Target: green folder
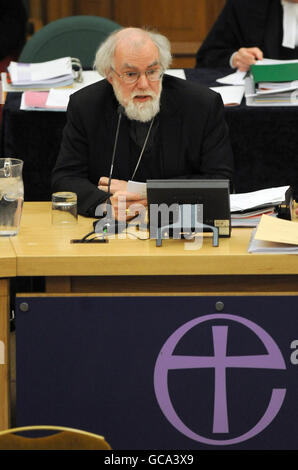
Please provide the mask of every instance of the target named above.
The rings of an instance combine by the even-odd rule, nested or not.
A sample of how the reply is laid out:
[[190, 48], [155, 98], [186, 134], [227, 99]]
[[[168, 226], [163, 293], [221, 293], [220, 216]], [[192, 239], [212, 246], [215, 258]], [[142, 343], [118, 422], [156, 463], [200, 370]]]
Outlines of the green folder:
[[293, 63], [280, 64], [256, 65], [252, 65], [250, 69], [255, 83], [264, 82], [287, 82], [291, 81], [298, 80], [298, 62]]

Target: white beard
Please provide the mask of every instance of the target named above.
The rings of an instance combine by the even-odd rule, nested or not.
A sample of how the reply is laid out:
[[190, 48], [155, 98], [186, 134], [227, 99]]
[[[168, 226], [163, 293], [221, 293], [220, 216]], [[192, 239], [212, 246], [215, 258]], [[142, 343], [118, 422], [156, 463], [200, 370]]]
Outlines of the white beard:
[[[162, 83], [160, 83], [160, 89], [157, 95], [152, 92], [147, 92], [143, 93], [139, 92], [134, 92], [127, 103], [124, 102], [122, 92], [120, 88], [116, 82], [114, 82], [113, 87], [116, 98], [123, 107], [127, 116], [131, 120], [135, 120], [143, 122], [147, 122], [157, 115], [160, 109], [160, 98], [162, 87]], [[149, 96], [148, 95], [152, 97], [152, 99], [141, 103], [136, 103], [133, 101], [133, 97], [143, 95]]]

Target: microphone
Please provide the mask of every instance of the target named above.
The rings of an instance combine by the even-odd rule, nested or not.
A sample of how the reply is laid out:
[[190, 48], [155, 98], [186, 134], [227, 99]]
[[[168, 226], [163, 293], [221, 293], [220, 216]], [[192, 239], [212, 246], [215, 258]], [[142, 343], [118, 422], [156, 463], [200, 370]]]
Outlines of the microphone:
[[[124, 109], [120, 104], [117, 109], [118, 119], [115, 137], [112, 155], [110, 171], [108, 185], [108, 194], [109, 196], [107, 200], [107, 204], [111, 205], [107, 209], [107, 216], [103, 219], [99, 221], [94, 223], [94, 230], [96, 227], [96, 232], [103, 232], [106, 234], [110, 234], [119, 233], [127, 227], [125, 222], [118, 223], [115, 219], [112, 214], [112, 210], [110, 198], [110, 194], [111, 182], [113, 172], [116, 150], [119, 136], [119, 132], [121, 121], [122, 116], [124, 113]], [[101, 224], [104, 223], [104, 225]]]
[[118, 140], [119, 134], [120, 125], [122, 116], [124, 109], [120, 104], [117, 109], [117, 112], [119, 116], [118, 119], [117, 127], [115, 137], [113, 151], [112, 155], [110, 171], [108, 185], [108, 194], [110, 194], [111, 181], [113, 172], [114, 164], [115, 157]]

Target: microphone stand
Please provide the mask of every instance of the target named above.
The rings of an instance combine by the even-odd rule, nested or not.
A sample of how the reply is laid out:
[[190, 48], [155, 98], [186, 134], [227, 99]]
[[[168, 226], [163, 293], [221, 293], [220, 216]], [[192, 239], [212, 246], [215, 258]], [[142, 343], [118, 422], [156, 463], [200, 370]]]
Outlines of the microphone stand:
[[119, 233], [126, 228], [126, 222], [118, 222], [114, 217], [112, 211], [112, 207], [110, 199], [110, 195], [111, 181], [113, 172], [116, 150], [119, 136], [119, 132], [122, 115], [122, 110], [119, 106], [117, 111], [119, 115], [116, 132], [112, 156], [110, 171], [108, 185], [108, 194], [109, 196], [107, 200], [107, 215], [105, 218], [105, 223], [103, 227], [101, 227], [101, 231], [106, 234], [112, 234]]

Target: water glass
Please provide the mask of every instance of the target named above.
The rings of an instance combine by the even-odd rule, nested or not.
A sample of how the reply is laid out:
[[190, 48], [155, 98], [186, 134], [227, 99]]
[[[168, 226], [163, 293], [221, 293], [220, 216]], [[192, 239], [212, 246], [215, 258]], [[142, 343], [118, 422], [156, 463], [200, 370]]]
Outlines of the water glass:
[[23, 161], [15, 158], [0, 158], [0, 236], [13, 236], [18, 234], [21, 219], [24, 196], [24, 189], [22, 175]]
[[52, 224], [56, 225], [65, 226], [73, 225], [77, 223], [77, 195], [72, 192], [57, 192], [52, 194]]

